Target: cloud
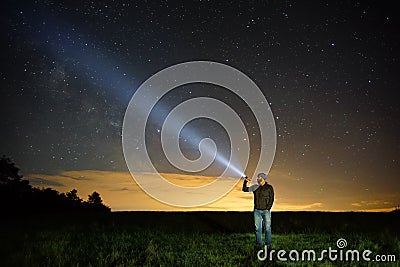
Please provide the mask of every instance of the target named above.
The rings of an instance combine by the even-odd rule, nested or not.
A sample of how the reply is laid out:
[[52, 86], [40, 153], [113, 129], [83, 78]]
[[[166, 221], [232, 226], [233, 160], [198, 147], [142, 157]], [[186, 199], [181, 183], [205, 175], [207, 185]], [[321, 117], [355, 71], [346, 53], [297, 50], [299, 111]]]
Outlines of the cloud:
[[125, 187], [121, 188], [115, 189], [110, 189], [110, 191], [129, 191], [129, 188]]
[[30, 179], [29, 177], [30, 184], [37, 187], [45, 187], [58, 186], [62, 186], [64, 185], [58, 182], [45, 179], [37, 177], [31, 177]]
[[351, 206], [355, 207], [358, 211], [373, 212], [383, 212], [392, 211], [394, 210], [394, 206], [393, 202], [384, 200], [362, 200], [360, 201], [351, 203]]

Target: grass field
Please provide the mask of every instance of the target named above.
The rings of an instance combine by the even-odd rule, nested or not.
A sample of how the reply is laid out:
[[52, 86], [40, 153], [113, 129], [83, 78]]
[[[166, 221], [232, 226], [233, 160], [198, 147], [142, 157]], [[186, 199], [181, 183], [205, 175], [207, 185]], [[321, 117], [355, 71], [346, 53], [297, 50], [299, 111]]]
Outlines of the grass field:
[[[273, 226], [278, 229], [273, 231], [273, 249], [286, 251], [312, 249], [316, 251], [318, 258], [320, 252], [325, 249], [337, 249], [336, 242], [339, 238], [345, 238], [348, 246], [343, 249], [372, 250], [371, 259], [376, 255], [395, 255], [396, 261], [378, 265], [378, 262], [354, 261], [350, 262], [340, 261], [330, 261], [327, 254], [322, 261], [279, 261], [275, 256], [272, 262], [268, 260], [261, 261], [257, 258], [251, 225], [252, 221], [252, 213], [225, 213], [199, 212], [197, 213], [122, 213], [11, 217], [2, 220], [0, 236], [1, 237], [0, 266], [260, 266], [269, 265], [322, 266], [399, 266], [400, 247], [398, 227], [399, 215], [345, 213], [341, 214], [319, 213], [274, 213]], [[337, 224], [337, 231], [326, 226], [332, 224]], [[307, 228], [303, 225], [310, 225], [315, 228]]]

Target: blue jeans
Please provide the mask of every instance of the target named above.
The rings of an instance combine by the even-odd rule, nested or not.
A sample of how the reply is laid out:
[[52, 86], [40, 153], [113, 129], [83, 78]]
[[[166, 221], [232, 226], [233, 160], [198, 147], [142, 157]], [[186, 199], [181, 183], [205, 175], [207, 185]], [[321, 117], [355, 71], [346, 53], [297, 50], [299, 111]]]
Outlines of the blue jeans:
[[265, 244], [269, 246], [271, 243], [272, 234], [271, 229], [271, 211], [254, 209], [254, 216], [255, 228], [256, 240], [256, 244], [262, 246], [262, 232], [263, 226], [264, 224], [265, 236]]

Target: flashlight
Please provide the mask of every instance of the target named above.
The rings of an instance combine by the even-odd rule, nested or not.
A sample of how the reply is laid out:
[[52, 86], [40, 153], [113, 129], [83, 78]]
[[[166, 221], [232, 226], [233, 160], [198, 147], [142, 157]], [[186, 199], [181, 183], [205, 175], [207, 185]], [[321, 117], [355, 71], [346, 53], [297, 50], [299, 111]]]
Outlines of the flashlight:
[[250, 182], [250, 180], [247, 175], [243, 175], [242, 178], [243, 178], [249, 182]]

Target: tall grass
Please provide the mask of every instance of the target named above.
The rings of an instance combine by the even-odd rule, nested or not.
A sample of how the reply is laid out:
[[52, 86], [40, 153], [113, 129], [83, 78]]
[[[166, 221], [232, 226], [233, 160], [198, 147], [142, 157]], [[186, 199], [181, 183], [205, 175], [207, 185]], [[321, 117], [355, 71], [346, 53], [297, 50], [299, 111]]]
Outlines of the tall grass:
[[[77, 228], [65, 229], [61, 231], [42, 231], [19, 240], [23, 245], [20, 250], [8, 251], [5, 261], [3, 266], [260, 266], [266, 263], [258, 260], [253, 246], [254, 240], [253, 234], [230, 234], [218, 233], [214, 234], [190, 233], [163, 233], [156, 230], [147, 230], [127, 231], [119, 229], [104, 229], [100, 226], [93, 226], [90, 231], [82, 232]], [[299, 251], [306, 249], [312, 249], [320, 251], [329, 247], [336, 248], [336, 240], [342, 236], [323, 234], [281, 234], [273, 236], [273, 249], [277, 250], [282, 249], [289, 251], [295, 249]], [[369, 249], [376, 253], [389, 253], [399, 255], [399, 240], [387, 239], [383, 242], [378, 243], [372, 238], [365, 236], [346, 236], [350, 249]], [[313, 265], [324, 264], [334, 264], [327, 259], [321, 263], [316, 261]], [[301, 262], [297, 265], [309, 265], [313, 262]], [[283, 265], [285, 262], [278, 262], [273, 263]], [[355, 262], [349, 265], [360, 265]], [[394, 262], [392, 266], [397, 266]]]
[[[273, 262], [258, 260], [256, 255], [257, 251], [254, 246], [254, 234], [250, 232], [236, 233], [189, 231], [167, 231], [154, 226], [138, 227], [133, 220], [131, 224], [103, 223], [99, 221], [82, 220], [74, 223], [66, 222], [58, 224], [54, 221], [40, 223], [36, 221], [32, 223], [26, 222], [20, 225], [3, 225], [0, 234], [1, 245], [0, 254], [0, 266], [266, 266], [282, 265], [297, 266], [381, 266], [375, 262], [333, 262], [328, 259], [318, 262], [301, 261], [297, 262], [286, 262], [278, 261], [275, 257]], [[355, 233], [320, 233], [316, 231], [312, 233], [273, 233], [273, 249], [278, 250], [283, 249], [287, 251], [313, 249], [318, 252], [329, 247], [336, 249], [336, 241], [340, 238], [345, 238], [348, 244], [347, 248], [360, 250], [369, 249], [375, 254], [395, 254], [397, 261], [385, 264], [385, 266], [399, 266], [400, 242], [397, 235], [387, 232]], [[31, 228], [25, 227], [31, 224]]]

